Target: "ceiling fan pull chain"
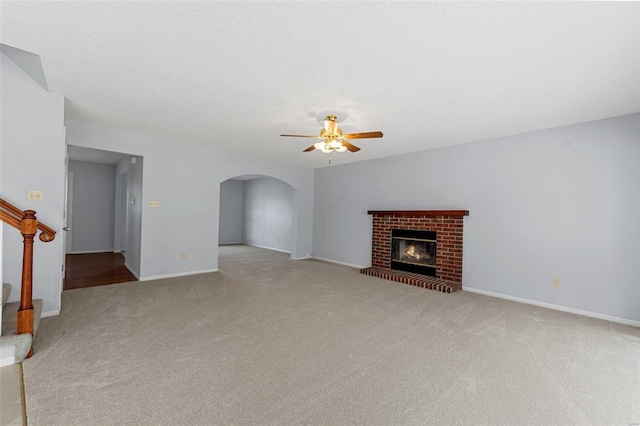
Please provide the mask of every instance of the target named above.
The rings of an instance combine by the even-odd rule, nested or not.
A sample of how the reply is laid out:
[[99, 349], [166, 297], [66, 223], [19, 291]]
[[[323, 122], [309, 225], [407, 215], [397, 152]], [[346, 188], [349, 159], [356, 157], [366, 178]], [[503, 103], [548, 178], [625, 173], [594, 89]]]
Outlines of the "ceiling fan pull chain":
[[331, 153], [329, 156], [329, 163], [331, 166], [332, 158]]

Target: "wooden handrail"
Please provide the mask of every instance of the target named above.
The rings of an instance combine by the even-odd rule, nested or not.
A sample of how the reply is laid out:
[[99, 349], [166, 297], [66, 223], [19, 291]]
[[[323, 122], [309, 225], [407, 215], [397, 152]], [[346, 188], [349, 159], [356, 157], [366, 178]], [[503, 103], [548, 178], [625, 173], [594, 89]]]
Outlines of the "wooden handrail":
[[11, 213], [15, 216], [20, 218], [24, 215], [23, 211], [14, 206], [3, 199], [0, 198], [0, 208], [7, 211]]
[[[34, 323], [33, 314], [32, 288], [33, 284], [33, 248], [34, 238], [39, 229], [41, 232], [39, 237], [41, 241], [46, 242], [52, 241], [55, 237], [56, 232], [49, 227], [37, 221], [35, 211], [31, 210], [22, 211], [13, 205], [0, 198], [0, 220], [19, 230], [23, 237], [23, 254], [20, 304], [17, 315], [17, 334], [29, 333], [33, 335], [33, 327]], [[29, 350], [28, 358], [32, 355], [32, 349]]]
[[20, 223], [21, 219], [16, 218], [12, 215], [8, 213], [3, 210], [0, 210], [0, 220], [1, 220], [6, 223], [18, 230], [20, 230]]
[[[18, 221], [18, 223], [24, 218], [24, 212], [5, 200], [0, 198], [0, 216], [1, 220], [9, 224], [19, 230], [20, 226], [16, 226], [10, 217], [12, 217]], [[55, 237], [56, 231], [41, 222], [37, 222], [37, 228], [41, 231], [39, 238], [41, 241], [46, 242], [52, 241]]]

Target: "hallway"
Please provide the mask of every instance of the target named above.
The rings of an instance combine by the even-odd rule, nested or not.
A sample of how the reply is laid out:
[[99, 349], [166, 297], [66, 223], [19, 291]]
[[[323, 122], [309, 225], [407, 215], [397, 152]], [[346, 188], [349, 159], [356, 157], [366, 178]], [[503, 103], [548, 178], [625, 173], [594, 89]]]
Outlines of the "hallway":
[[66, 255], [66, 273], [64, 285], [64, 290], [90, 287], [134, 281], [137, 281], [136, 277], [125, 267], [125, 258], [122, 253], [103, 252], [105, 253], [77, 254], [70, 254]]

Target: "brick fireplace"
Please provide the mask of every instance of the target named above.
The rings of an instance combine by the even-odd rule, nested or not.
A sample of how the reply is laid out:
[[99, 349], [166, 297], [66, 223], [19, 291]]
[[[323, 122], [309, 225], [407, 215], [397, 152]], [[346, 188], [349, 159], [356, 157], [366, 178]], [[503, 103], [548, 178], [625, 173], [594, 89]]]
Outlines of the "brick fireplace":
[[[465, 210], [429, 210], [423, 211], [405, 210], [403, 211], [369, 211], [373, 218], [372, 253], [372, 267], [361, 269], [361, 273], [408, 284], [449, 293], [459, 291], [462, 287], [463, 222], [463, 218], [470, 213]], [[392, 234], [401, 235], [400, 239], [406, 240], [412, 231], [421, 231], [431, 236], [429, 240], [415, 237], [419, 241], [435, 241], [435, 260], [432, 253], [417, 252], [412, 243], [401, 244], [407, 255], [397, 254], [398, 243], [392, 240]], [[423, 264], [422, 260], [416, 260], [421, 256], [428, 256], [429, 260], [424, 262], [430, 272], [415, 273], [415, 264]], [[392, 261], [392, 252], [394, 252], [394, 261]]]

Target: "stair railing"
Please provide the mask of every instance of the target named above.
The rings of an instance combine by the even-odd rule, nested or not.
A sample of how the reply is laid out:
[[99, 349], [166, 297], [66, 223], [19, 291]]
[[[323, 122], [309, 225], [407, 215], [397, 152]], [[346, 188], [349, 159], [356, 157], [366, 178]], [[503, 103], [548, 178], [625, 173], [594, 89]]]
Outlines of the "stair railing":
[[[23, 211], [4, 200], [0, 198], [0, 220], [19, 230], [23, 237], [23, 254], [21, 283], [20, 304], [17, 315], [17, 334], [29, 333], [33, 336], [34, 328], [32, 289], [33, 283], [33, 248], [34, 238], [38, 231], [41, 231], [39, 239], [44, 242], [52, 241], [55, 237], [56, 232], [49, 227], [39, 222], [36, 217], [36, 212], [32, 210], [27, 210]], [[28, 355], [29, 358], [32, 354], [32, 348]]]

